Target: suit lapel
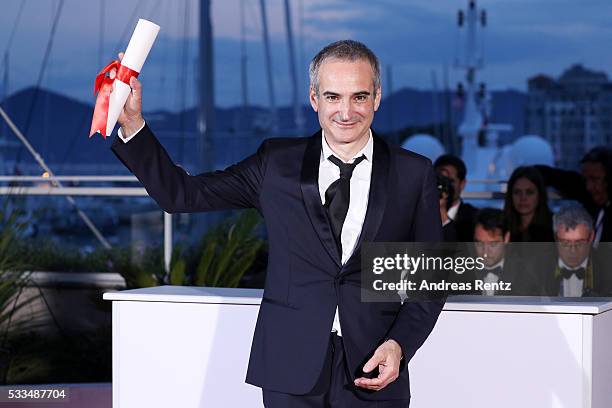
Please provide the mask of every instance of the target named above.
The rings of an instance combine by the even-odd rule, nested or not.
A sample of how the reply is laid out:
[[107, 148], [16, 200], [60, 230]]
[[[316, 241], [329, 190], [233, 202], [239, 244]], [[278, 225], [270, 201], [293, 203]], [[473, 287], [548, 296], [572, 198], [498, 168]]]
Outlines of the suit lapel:
[[367, 210], [361, 233], [354, 251], [347, 264], [360, 254], [360, 247], [363, 242], [370, 242], [374, 240], [379, 229], [386, 207], [388, 195], [388, 191], [390, 162], [390, 153], [389, 148], [383, 140], [373, 133], [374, 143], [372, 165], [372, 169]]
[[302, 164], [301, 175], [301, 187], [303, 200], [308, 214], [314, 228], [318, 236], [329, 255], [340, 268], [341, 262], [337, 245], [336, 245], [330, 225], [321, 202], [318, 184], [318, 180], [322, 142], [322, 134], [320, 130], [314, 135], [310, 137], [306, 148]]

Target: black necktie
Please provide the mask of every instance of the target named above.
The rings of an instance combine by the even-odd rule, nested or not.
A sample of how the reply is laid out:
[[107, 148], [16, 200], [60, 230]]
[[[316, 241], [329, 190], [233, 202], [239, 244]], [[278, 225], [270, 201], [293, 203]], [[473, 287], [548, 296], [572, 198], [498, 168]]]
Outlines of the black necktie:
[[486, 268], [481, 270], [479, 276], [480, 274], [480, 279], [483, 279], [488, 275], [486, 274], [491, 273], [495, 275], [499, 278], [501, 277], [503, 270], [501, 266], [500, 266], [490, 269], [486, 269]]
[[491, 269], [485, 269], [485, 276], [486, 274], [486, 273], [490, 273], [494, 274], [499, 277], [503, 274], [502, 273], [503, 270], [501, 266], [496, 267]]
[[331, 155], [328, 159], [340, 168], [340, 178], [332, 183], [325, 192], [325, 202], [324, 206], [327, 210], [335, 239], [342, 254], [341, 243], [341, 233], [343, 224], [347, 215], [350, 201], [350, 179], [355, 168], [359, 163], [365, 159], [365, 155], [356, 158], [353, 163], [345, 163], [335, 156]]
[[571, 274], [575, 274], [578, 279], [584, 279], [585, 273], [585, 268], [580, 268], [572, 270], [562, 267], [560, 269], [560, 273], [563, 279], [568, 279], [573, 275]]

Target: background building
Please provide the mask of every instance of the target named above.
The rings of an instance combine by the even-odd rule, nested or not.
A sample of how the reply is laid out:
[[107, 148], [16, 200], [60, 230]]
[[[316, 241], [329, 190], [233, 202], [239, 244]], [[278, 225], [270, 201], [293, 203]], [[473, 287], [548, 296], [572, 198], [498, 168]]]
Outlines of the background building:
[[594, 146], [610, 144], [612, 140], [612, 83], [604, 72], [592, 71], [577, 63], [565, 71], [557, 80], [545, 75], [538, 75], [528, 79], [528, 95], [525, 116], [527, 133], [540, 135], [550, 142], [553, 147], [557, 165], [566, 168], [576, 168], [583, 154]]

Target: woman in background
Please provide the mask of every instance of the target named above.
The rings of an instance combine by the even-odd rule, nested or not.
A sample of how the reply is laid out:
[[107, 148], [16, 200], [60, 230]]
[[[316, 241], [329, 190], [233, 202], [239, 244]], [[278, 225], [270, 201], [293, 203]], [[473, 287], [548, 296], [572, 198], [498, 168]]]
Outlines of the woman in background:
[[510, 242], [549, 242], [554, 241], [552, 225], [552, 215], [548, 205], [547, 193], [543, 178], [537, 169], [531, 166], [526, 166], [515, 169], [509, 180], [505, 197], [504, 214], [509, 225], [510, 237]]

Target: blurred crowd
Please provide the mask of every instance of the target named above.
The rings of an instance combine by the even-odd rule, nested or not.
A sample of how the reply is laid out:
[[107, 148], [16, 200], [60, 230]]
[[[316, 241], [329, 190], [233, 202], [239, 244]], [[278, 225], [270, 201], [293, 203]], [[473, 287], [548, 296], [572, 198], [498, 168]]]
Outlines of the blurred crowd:
[[[487, 282], [512, 281], [512, 292], [502, 294], [575, 297], [590, 296], [612, 296], [612, 243], [612, 213], [610, 202], [612, 195], [612, 149], [600, 146], [592, 149], [581, 159], [579, 172], [540, 165], [518, 167], [508, 179], [503, 208], [477, 208], [461, 199], [467, 180], [467, 167], [459, 157], [447, 154], [439, 157], [433, 165], [437, 173], [441, 215], [445, 242], [473, 242], [475, 251], [485, 259], [485, 269], [475, 276]], [[552, 211], [548, 196], [548, 189], [556, 191], [564, 201], [556, 212]], [[500, 294], [488, 290], [487, 295]]]

